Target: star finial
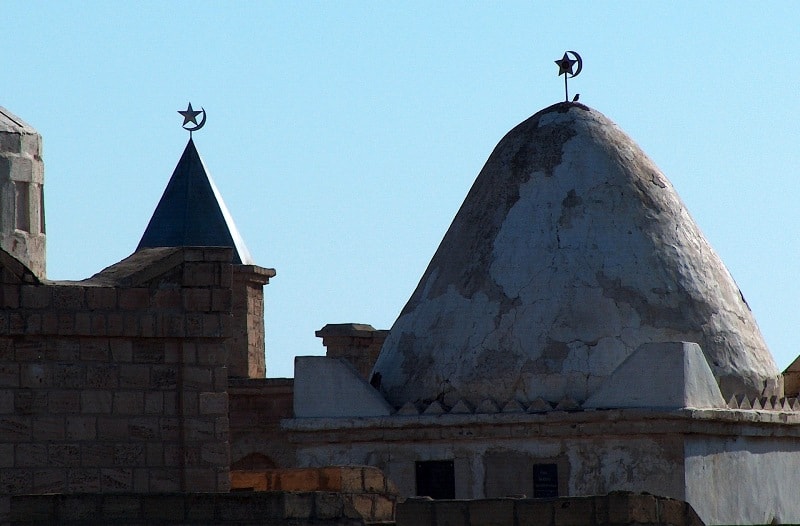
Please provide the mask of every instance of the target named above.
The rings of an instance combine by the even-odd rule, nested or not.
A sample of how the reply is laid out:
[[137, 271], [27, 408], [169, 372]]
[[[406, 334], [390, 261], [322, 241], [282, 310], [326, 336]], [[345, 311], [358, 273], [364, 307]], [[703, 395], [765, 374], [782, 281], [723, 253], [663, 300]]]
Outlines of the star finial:
[[202, 112], [193, 110], [191, 103], [189, 102], [187, 110], [183, 111], [178, 110], [178, 113], [182, 115], [184, 119], [183, 126], [190, 122], [196, 125], [198, 124], [196, 118]]
[[[571, 76], [573, 73], [573, 66], [577, 61], [569, 58], [566, 52], [565, 52], [562, 59], [554, 61], [559, 67], [559, 71], [558, 75], [567, 74], [568, 72]], [[190, 107], [191, 110], [191, 104]]]
[[[204, 125], [206, 121], [206, 113], [202, 106], [200, 111], [194, 111], [190, 102], [186, 111], [178, 110], [178, 113], [183, 116], [184, 119], [182, 127], [186, 130], [190, 132], [190, 139], [192, 136], [192, 132], [201, 129]], [[196, 117], [202, 113], [202, 118], [198, 124], [197, 118]], [[186, 127], [188, 123], [194, 124], [194, 126]]]
[[[561, 59], [554, 61], [559, 68], [559, 76], [564, 75], [565, 91], [565, 100], [569, 102], [567, 79], [579, 75], [582, 70], [582, 59], [578, 53], [574, 51], [566, 51]], [[573, 66], [577, 63], [577, 70], [573, 71]], [[570, 58], [570, 55], [574, 56], [574, 59]], [[573, 101], [573, 102], [577, 100], [577, 96]]]

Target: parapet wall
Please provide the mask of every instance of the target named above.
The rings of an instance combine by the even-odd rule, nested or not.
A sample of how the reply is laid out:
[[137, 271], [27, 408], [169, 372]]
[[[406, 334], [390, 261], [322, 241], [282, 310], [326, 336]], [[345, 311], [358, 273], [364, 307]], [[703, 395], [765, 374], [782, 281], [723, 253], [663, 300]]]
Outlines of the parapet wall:
[[650, 495], [621, 492], [613, 492], [607, 495], [584, 497], [568, 497], [553, 499], [519, 499], [507, 498], [501, 499], [436, 501], [425, 498], [410, 499], [397, 506], [396, 526], [436, 526], [440, 525], [457, 526], [497, 525], [508, 526], [622, 526], [626, 525], [699, 526], [704, 524], [688, 503], [678, 500]]
[[229, 489], [229, 439], [226, 356], [225, 341], [230, 331], [231, 266], [229, 249], [150, 249], [141, 251], [83, 282], [42, 282], [5, 253], [0, 253], [2, 276], [0, 334], [0, 494], [111, 492], [225, 491]]

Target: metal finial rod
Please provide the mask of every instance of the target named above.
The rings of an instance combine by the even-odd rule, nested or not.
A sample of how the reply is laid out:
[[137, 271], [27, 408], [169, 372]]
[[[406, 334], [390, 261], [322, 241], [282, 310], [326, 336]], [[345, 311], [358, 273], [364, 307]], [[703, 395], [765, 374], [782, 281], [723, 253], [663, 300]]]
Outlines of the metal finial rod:
[[[559, 67], [559, 71], [558, 75], [564, 75], [565, 91], [565, 100], [569, 103], [568, 86], [568, 78], [575, 77], [582, 71], [582, 59], [578, 53], [574, 51], [566, 51], [561, 59], [554, 61]], [[573, 67], [577, 62], [577, 70], [573, 71]], [[570, 58], [570, 55], [574, 56], [574, 59]]]

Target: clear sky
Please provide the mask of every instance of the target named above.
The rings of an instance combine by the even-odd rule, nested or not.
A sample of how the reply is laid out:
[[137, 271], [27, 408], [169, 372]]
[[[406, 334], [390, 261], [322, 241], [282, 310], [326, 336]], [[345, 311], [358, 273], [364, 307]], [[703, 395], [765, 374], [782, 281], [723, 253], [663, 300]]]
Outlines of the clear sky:
[[36, 128], [44, 137], [49, 279], [84, 279], [134, 251], [188, 138], [177, 111], [191, 103], [208, 111], [207, 125], [194, 139], [257, 264], [278, 270], [265, 290], [268, 376], [293, 376], [293, 356], [325, 352], [313, 332], [328, 323], [358, 322], [388, 329], [408, 299], [469, 188], [494, 146], [508, 130], [541, 108], [563, 99], [563, 82], [553, 61], [570, 48], [584, 58], [584, 71], [569, 84], [572, 93], [619, 124], [659, 165], [740, 285], [781, 370], [800, 353], [796, 330], [800, 326], [798, 236], [798, 112], [800, 8], [794, 3], [752, 2], [333, 2], [57, 2], [0, 0], [0, 103]]

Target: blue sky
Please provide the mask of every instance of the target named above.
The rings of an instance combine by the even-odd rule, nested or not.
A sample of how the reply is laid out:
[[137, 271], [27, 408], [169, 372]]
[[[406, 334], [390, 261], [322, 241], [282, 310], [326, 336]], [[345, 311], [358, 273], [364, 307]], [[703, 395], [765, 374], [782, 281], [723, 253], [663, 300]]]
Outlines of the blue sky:
[[666, 2], [233, 2], [0, 2], [6, 26], [0, 35], [0, 103], [32, 125], [44, 136], [49, 278], [82, 279], [133, 253], [188, 138], [177, 112], [189, 102], [208, 111], [208, 123], [194, 139], [258, 265], [277, 269], [277, 275], [265, 289], [268, 376], [293, 376], [292, 357], [325, 352], [314, 332], [327, 323], [359, 322], [389, 328], [413, 290], [466, 193], [494, 146], [509, 129], [540, 109], [563, 99], [563, 85], [553, 61], [571, 48], [583, 55], [584, 71], [569, 84], [584, 103], [604, 113], [633, 137], [669, 178], [743, 290], [781, 370], [797, 356], [796, 328], [800, 326], [797, 195], [800, 160], [797, 101], [800, 10], [792, 3]]

